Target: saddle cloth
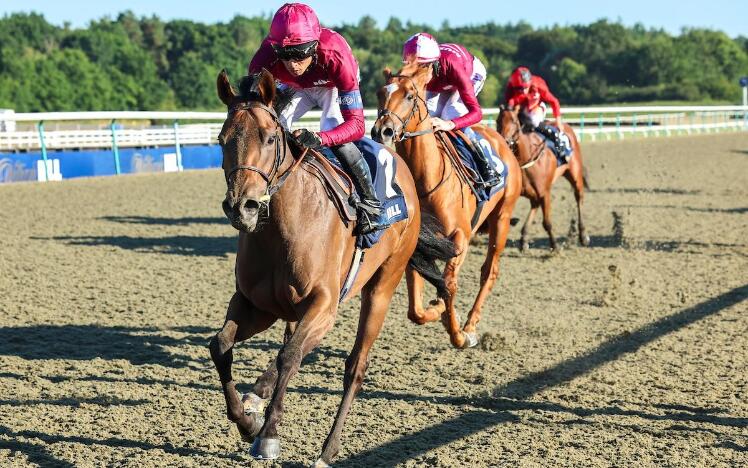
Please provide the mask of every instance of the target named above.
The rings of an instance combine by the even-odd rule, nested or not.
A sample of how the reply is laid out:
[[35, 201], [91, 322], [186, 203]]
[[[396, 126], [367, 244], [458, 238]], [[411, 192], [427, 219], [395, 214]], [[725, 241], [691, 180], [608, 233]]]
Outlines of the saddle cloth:
[[[562, 153], [561, 149], [557, 147], [554, 141], [542, 133], [538, 131], [534, 132], [539, 135], [544, 141], [546, 145], [553, 153], [556, 157], [557, 167], [567, 163], [574, 154], [573, 148], [567, 156]], [[570, 142], [568, 135], [564, 132], [561, 132], [560, 138], [564, 141], [568, 148], [572, 148]], [[558, 128], [554, 125], [553, 128], [558, 132]]]
[[[394, 156], [382, 145], [368, 138], [364, 138], [353, 143], [361, 152], [370, 169], [375, 191], [383, 206], [382, 214], [379, 220], [381, 223], [390, 225], [408, 218], [407, 208], [403, 194], [395, 179], [397, 166]], [[357, 237], [357, 246], [366, 249], [374, 245], [381, 237], [385, 229]], [[329, 162], [342, 170], [342, 166], [332, 151], [328, 148], [323, 148], [321, 152]], [[355, 208], [353, 201], [349, 199], [349, 207]]]
[[[465, 129], [464, 133], [479, 144], [483, 152], [490, 155], [490, 161], [494, 169], [497, 173], [501, 175], [501, 182], [495, 186], [487, 188], [473, 186], [473, 191], [477, 196], [480, 202], [486, 201], [505, 186], [508, 169], [487, 140], [471, 129]], [[462, 162], [469, 170], [475, 174], [477, 179], [480, 179], [480, 174], [474, 158], [476, 157], [472, 150], [462, 138], [451, 132], [449, 132], [450, 139], [458, 153]]]

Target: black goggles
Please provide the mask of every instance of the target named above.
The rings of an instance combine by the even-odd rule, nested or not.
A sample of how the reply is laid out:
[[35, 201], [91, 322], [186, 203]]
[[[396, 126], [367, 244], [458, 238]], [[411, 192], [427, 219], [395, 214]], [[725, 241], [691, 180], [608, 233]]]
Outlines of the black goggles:
[[306, 43], [296, 45], [286, 46], [273, 45], [273, 48], [278, 59], [284, 61], [295, 61], [302, 60], [314, 55], [318, 41], [311, 41]]

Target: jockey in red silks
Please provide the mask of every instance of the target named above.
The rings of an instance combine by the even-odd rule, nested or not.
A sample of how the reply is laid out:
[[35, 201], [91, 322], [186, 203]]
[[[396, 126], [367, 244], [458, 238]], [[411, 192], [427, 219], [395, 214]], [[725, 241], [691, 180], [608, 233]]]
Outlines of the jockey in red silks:
[[[561, 108], [558, 100], [550, 91], [545, 81], [541, 77], [532, 75], [527, 67], [519, 67], [514, 70], [509, 79], [505, 92], [505, 103], [510, 107], [519, 106], [521, 110], [520, 119], [524, 125], [533, 129], [553, 141], [559, 152], [566, 157], [570, 156], [571, 148], [567, 138], [563, 132], [563, 127], [561, 117]], [[552, 109], [556, 124], [556, 128], [545, 123], [547, 107], [546, 102]]]
[[485, 67], [479, 59], [468, 52], [466, 48], [457, 44], [438, 44], [434, 37], [426, 33], [418, 33], [409, 38], [403, 46], [403, 62], [408, 63], [416, 62], [430, 68], [432, 76], [426, 88], [426, 101], [434, 130], [450, 131], [456, 128], [460, 129], [475, 143], [475, 147], [480, 150], [475, 159], [485, 186], [490, 187], [500, 183], [500, 177], [489, 160], [490, 156], [486, 152], [493, 152], [489, 144], [479, 144], [480, 137], [469, 127], [482, 121], [482, 110], [476, 96], [482, 90], [487, 74]]
[[249, 74], [258, 73], [263, 68], [269, 70], [280, 84], [279, 116], [282, 123], [289, 131], [293, 123], [314, 107], [322, 108], [321, 132], [313, 132], [306, 129], [296, 130], [293, 134], [299, 143], [307, 147], [318, 149], [322, 146], [328, 146], [338, 158], [346, 170], [352, 177], [361, 199], [357, 206], [358, 214], [357, 232], [364, 234], [386, 227], [379, 222], [383, 206], [376, 196], [369, 167], [358, 148], [352, 142], [362, 139], [365, 132], [363, 107], [359, 86], [360, 77], [358, 64], [349, 45], [341, 35], [329, 29], [321, 28], [315, 12], [307, 5], [299, 3], [289, 3], [281, 6], [272, 19], [269, 33], [249, 64]]

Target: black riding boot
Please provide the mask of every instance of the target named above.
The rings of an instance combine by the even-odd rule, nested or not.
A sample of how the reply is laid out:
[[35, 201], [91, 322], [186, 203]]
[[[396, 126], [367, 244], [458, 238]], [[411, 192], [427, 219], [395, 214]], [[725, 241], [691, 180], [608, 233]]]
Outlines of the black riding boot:
[[332, 148], [331, 149], [341, 162], [353, 181], [360, 196], [360, 200], [357, 205], [357, 218], [358, 216], [357, 229], [359, 234], [367, 234], [386, 227], [386, 225], [379, 222], [382, 212], [382, 203], [377, 197], [375, 192], [369, 167], [357, 147], [352, 142]]
[[542, 121], [537, 127], [537, 131], [549, 139], [554, 142], [554, 145], [558, 154], [568, 159], [568, 157], [571, 152], [570, 148], [562, 141], [561, 134], [562, 134], [561, 130], [549, 125]]
[[490, 157], [478, 142], [472, 139], [473, 152], [476, 157], [474, 159], [478, 168], [478, 172], [483, 180], [483, 186], [487, 188], [493, 187], [497, 185], [501, 182], [501, 178], [492, 165], [489, 160]]

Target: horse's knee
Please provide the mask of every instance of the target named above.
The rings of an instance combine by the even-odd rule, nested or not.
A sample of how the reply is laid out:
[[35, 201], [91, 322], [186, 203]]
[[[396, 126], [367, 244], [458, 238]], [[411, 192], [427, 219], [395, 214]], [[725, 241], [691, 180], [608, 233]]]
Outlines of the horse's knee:
[[218, 333], [214, 335], [209, 344], [209, 348], [212, 360], [217, 364], [222, 360], [224, 355], [233, 347], [233, 341], [229, 339], [226, 335], [223, 330]]
[[368, 359], [362, 362], [358, 357], [351, 355], [346, 359], [344, 378], [344, 388], [348, 388], [352, 385], [359, 389], [362, 386], [365, 373], [369, 363]]

